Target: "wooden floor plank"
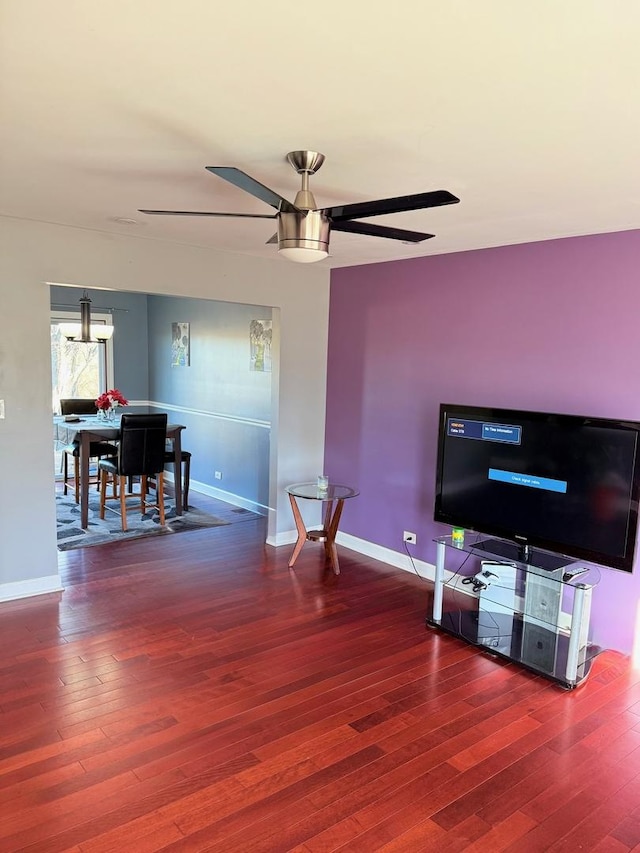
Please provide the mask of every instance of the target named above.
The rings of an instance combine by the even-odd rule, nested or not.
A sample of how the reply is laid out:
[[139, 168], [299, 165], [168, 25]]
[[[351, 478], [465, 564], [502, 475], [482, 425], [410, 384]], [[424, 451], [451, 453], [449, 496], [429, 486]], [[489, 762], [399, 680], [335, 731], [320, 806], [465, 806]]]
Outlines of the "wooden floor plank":
[[640, 802], [640, 781], [637, 777], [629, 783], [623, 786], [616, 792], [615, 797], [606, 796], [600, 804], [577, 826], [572, 830], [570, 838], [565, 837], [550, 848], [553, 853], [558, 853], [582, 846], [584, 848], [604, 841]]
[[59, 553], [65, 592], [0, 605], [0, 849], [16, 853], [288, 853], [459, 851], [478, 853], [586, 850], [619, 853], [640, 848], [640, 674], [622, 654], [600, 654], [587, 681], [570, 693], [538, 676], [430, 628], [423, 623], [432, 595], [430, 583], [340, 547], [341, 576], [332, 575], [320, 546], [308, 543], [292, 571], [287, 566], [291, 547], [265, 547], [266, 521], [194, 492], [193, 503], [232, 522], [227, 526]]
[[486, 834], [479, 837], [476, 841], [465, 848], [465, 853], [486, 853], [490, 852], [498, 853], [515, 844], [537, 825], [536, 821], [518, 811], [513, 811], [503, 820], [492, 827]]

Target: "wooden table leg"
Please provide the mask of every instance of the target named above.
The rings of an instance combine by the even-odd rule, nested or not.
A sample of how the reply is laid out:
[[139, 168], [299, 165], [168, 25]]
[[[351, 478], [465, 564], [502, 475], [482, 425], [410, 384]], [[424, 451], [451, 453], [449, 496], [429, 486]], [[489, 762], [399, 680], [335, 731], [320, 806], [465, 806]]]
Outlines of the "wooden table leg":
[[344, 504], [344, 499], [337, 500], [334, 510], [334, 501], [328, 500], [324, 518], [324, 525], [322, 529], [314, 529], [307, 531], [296, 501], [294, 496], [290, 492], [289, 497], [298, 534], [298, 538], [288, 564], [291, 569], [299, 555], [305, 542], [309, 539], [324, 542], [325, 553], [331, 565], [335, 575], [339, 575], [340, 571], [335, 541]]
[[325, 528], [326, 534], [325, 549], [330, 561], [335, 575], [339, 575], [340, 571], [335, 540], [344, 503], [344, 500], [338, 500], [335, 509], [331, 515], [332, 507], [332, 503], [327, 507], [327, 511], [325, 519]]
[[88, 508], [89, 490], [90, 436], [88, 431], [82, 431], [80, 439], [79, 461], [80, 469], [80, 495], [81, 517], [81, 527], [85, 530], [88, 526]]
[[296, 501], [293, 495], [289, 493], [289, 497], [294, 518], [298, 534], [298, 538], [288, 564], [289, 568], [293, 566], [302, 549], [303, 546], [307, 538], [307, 531]]

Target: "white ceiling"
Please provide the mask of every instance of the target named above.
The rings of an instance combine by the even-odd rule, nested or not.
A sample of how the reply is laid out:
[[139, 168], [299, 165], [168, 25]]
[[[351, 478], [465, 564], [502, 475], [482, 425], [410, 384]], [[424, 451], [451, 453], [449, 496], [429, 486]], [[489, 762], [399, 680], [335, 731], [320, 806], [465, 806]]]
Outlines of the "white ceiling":
[[207, 165], [236, 166], [293, 201], [300, 179], [285, 160], [287, 151], [304, 148], [322, 151], [327, 160], [310, 185], [320, 206], [445, 189], [462, 198], [459, 205], [382, 217], [366, 221], [435, 233], [437, 238], [415, 246], [379, 238], [333, 233], [330, 258], [320, 264], [334, 267], [640, 227], [640, 86], [640, 4], [633, 0], [444, 0], [328, 0], [320, 3], [245, 0], [0, 0], [0, 214], [275, 258], [276, 246], [264, 244], [275, 231], [273, 221], [143, 216], [137, 208], [273, 213], [270, 207], [204, 170]]

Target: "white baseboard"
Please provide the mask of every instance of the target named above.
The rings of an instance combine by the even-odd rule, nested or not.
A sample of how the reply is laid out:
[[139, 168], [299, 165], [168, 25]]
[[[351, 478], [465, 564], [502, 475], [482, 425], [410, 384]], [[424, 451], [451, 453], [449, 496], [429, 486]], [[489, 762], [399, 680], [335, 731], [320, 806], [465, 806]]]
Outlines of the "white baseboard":
[[[356, 552], [417, 575], [428, 580], [434, 580], [435, 574], [435, 565], [413, 558], [413, 565], [406, 553], [398, 552], [388, 548], [377, 545], [349, 534], [338, 532], [336, 539], [336, 543]], [[276, 537], [269, 537], [266, 543], [277, 547], [295, 543], [297, 539], [297, 530], [279, 532]]]
[[292, 544], [297, 541], [297, 531], [293, 530], [288, 531], [284, 531], [276, 534], [276, 536], [269, 536], [266, 541], [266, 544], [276, 547]]
[[390, 549], [345, 533], [338, 532], [336, 539], [337, 544], [387, 564], [419, 576], [425, 579], [433, 581], [435, 577], [435, 565], [414, 558], [410, 559], [407, 554]]
[[[190, 482], [190, 488], [205, 495], [219, 499], [225, 502], [251, 511], [261, 515], [268, 515], [268, 509], [266, 506], [204, 483], [191, 479]], [[172, 472], [165, 470], [165, 480], [172, 483], [174, 479]]]
[[61, 592], [65, 589], [61, 584], [61, 580], [58, 574], [34, 579], [26, 581], [20, 581], [2, 584], [0, 586], [0, 601], [4, 602], [57, 592]]

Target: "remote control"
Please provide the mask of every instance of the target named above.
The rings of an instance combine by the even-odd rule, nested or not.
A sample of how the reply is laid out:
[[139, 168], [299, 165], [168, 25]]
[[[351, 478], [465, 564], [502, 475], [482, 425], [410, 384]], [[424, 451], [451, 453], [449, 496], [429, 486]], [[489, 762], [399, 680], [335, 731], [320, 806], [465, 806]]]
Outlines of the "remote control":
[[580, 575], [588, 572], [590, 569], [582, 567], [572, 570], [568, 571], [564, 573], [562, 578], [564, 582], [570, 582], [574, 578]]

